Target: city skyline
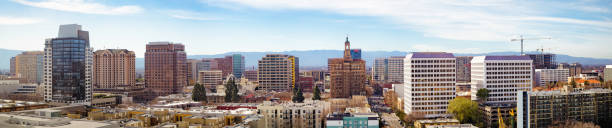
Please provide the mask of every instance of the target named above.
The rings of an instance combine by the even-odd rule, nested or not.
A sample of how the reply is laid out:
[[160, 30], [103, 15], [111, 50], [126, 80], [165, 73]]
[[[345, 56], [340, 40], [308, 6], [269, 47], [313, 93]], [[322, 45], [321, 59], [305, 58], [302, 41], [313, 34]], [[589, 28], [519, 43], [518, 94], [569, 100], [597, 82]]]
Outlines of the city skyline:
[[342, 45], [337, 43], [343, 40], [342, 36], [349, 35], [354, 44], [365, 51], [403, 51], [408, 52], [431, 51], [443, 51], [457, 53], [481, 53], [520, 50], [520, 43], [507, 41], [518, 33], [530, 37], [552, 37], [552, 40], [539, 40], [525, 41], [525, 51], [534, 51], [539, 48], [555, 53], [576, 56], [612, 59], [612, 52], [596, 46], [606, 46], [611, 40], [605, 36], [612, 34], [612, 26], [610, 8], [612, 3], [605, 1], [551, 1], [539, 2], [517, 1], [473, 1], [469, 2], [403, 1], [384, 1], [373, 3], [357, 1], [334, 1], [329, 3], [324, 1], [297, 2], [293, 1], [214, 1], [193, 1], [167, 2], [161, 1], [142, 3], [134, 1], [85, 1], [81, 0], [59, 1], [53, 0], [41, 1], [14, 0], [0, 2], [0, 39], [10, 42], [17, 42], [21, 45], [6, 45], [2, 48], [20, 50], [43, 50], [44, 39], [56, 35], [56, 25], [77, 23], [83, 25], [85, 29], [91, 31], [91, 44], [94, 49], [122, 48], [135, 51], [138, 58], [143, 58], [146, 42], [171, 41], [185, 44], [187, 54], [215, 54], [231, 52], [311, 50], [323, 49], [330, 50]]

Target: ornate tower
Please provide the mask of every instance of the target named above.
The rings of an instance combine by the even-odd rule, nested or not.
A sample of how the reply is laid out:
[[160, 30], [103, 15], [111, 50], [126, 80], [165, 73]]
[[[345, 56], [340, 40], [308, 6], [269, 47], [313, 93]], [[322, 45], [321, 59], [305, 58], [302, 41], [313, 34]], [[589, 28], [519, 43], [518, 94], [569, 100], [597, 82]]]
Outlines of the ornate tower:
[[345, 44], [344, 55], [344, 59], [352, 59], [351, 56], [350, 42], [348, 40], [348, 35], [346, 38]]

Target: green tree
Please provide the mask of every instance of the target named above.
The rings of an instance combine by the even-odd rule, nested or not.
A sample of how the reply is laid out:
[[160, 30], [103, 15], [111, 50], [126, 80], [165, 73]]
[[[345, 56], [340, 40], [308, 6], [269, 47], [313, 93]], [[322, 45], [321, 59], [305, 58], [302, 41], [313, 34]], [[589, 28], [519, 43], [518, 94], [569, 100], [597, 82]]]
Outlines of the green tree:
[[469, 99], [461, 97], [457, 97], [449, 102], [447, 113], [454, 115], [454, 117], [462, 123], [470, 123], [475, 125], [480, 123], [480, 112], [478, 109], [478, 103], [474, 102]]
[[234, 79], [232, 78], [231, 78], [226, 82], [225, 87], [225, 102], [239, 102], [240, 100], [240, 96], [238, 95], [238, 91], [239, 91], [237, 86], [239, 85], [237, 84], [236, 84]]
[[576, 82], [575, 82], [573, 77], [572, 76], [570, 83], [570, 84], [574, 89], [576, 86]]
[[203, 101], [207, 102], [206, 93], [206, 89], [203, 85], [196, 83], [194, 86], [194, 88], [192, 92], [193, 92], [192, 95], [192, 100], [197, 101]]
[[305, 98], [304, 97], [301, 89], [299, 89], [299, 86], [294, 86], [294, 87], [293, 91], [294, 90], [293, 94], [294, 94], [292, 98], [292, 101], [297, 103], [301, 103], [303, 102]]
[[489, 96], [489, 90], [485, 88], [482, 88], [478, 90], [476, 95], [477, 95], [478, 100], [481, 102], [487, 101], [486, 100]]
[[315, 85], [315, 88], [313, 94], [312, 100], [320, 100], [321, 99], [320, 94], [320, 90], [317, 85], [316, 87]]
[[587, 79], [586, 81], [585, 79], [584, 86], [589, 86], [590, 84]]

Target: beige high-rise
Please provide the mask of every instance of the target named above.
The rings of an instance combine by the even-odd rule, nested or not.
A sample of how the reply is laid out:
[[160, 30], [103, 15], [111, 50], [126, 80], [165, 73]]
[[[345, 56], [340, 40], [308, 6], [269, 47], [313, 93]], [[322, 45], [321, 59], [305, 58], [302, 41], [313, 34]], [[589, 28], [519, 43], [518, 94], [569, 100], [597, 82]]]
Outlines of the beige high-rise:
[[28, 52], [24, 52], [15, 56], [15, 61], [14, 59], [15, 67], [15, 76], [17, 76], [21, 78], [23, 78], [26, 83], [37, 83], [41, 82], [42, 78], [42, 62], [43, 52], [41, 51], [30, 51]]
[[291, 90], [295, 86], [296, 86], [299, 79], [299, 61], [298, 57], [290, 56], [292, 55], [274, 54], [268, 54], [264, 57], [258, 61], [258, 81], [260, 89], [268, 91], [287, 91]]
[[98, 50], [94, 52], [94, 68], [94, 76], [93, 83], [94, 89], [111, 89], [120, 86], [130, 86], [135, 85], [135, 52], [124, 49], [107, 49], [105, 50]]
[[211, 70], [209, 71], [199, 71], [198, 78], [198, 82], [202, 84], [205, 88], [210, 89], [215, 89], [217, 85], [221, 85], [223, 83], [222, 72], [221, 70]]

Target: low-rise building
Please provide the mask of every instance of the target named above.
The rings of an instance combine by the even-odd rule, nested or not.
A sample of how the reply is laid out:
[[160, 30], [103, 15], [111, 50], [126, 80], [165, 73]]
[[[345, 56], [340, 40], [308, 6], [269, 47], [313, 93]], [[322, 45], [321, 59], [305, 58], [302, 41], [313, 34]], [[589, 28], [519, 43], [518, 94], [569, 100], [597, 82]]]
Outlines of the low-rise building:
[[266, 127], [287, 128], [299, 127], [302, 128], [323, 128], [323, 114], [325, 106], [329, 106], [327, 102], [315, 100], [316, 101], [308, 100], [303, 103], [291, 103], [293, 102], [285, 103], [274, 103], [269, 101], [265, 101], [264, 103], [257, 106], [258, 111], [259, 114], [263, 115], [263, 119]]
[[437, 118], [439, 119], [425, 120], [418, 120], [414, 122], [414, 127], [417, 128], [425, 128], [429, 126], [447, 125], [458, 125], [461, 123], [456, 119], [451, 119]]
[[612, 90], [606, 89], [592, 89], [581, 91], [576, 91], [572, 92], [573, 89], [563, 89], [565, 90], [532, 92], [522, 91], [518, 92], [517, 97], [517, 126], [527, 128], [531, 127], [535, 128], [552, 126], [563, 123], [566, 121], [572, 120], [584, 122], [591, 122], [602, 127], [612, 127], [612, 110], [610, 106], [612, 103]]
[[326, 127], [329, 128], [348, 128], [346, 127], [355, 128], [379, 128], [379, 116], [375, 113], [332, 113], [327, 116]]

